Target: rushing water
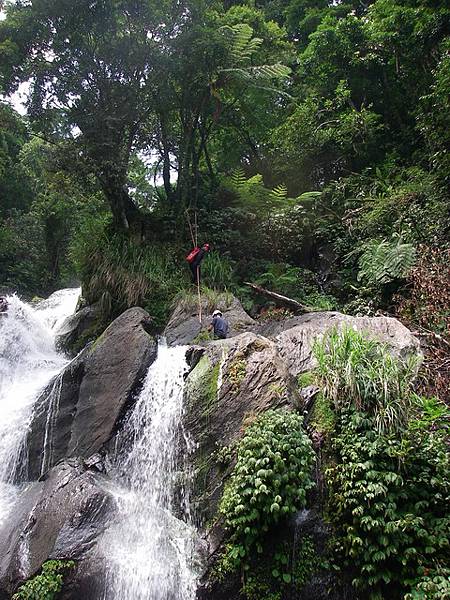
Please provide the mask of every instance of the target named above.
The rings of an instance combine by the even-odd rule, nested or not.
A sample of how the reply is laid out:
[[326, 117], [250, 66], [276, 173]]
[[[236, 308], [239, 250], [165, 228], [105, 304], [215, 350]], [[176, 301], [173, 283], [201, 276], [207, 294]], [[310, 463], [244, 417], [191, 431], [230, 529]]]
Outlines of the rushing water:
[[[160, 345], [157, 358], [149, 370], [142, 390], [123, 431], [120, 442], [121, 449], [113, 460], [113, 466], [121, 485], [113, 488], [119, 511], [118, 522], [107, 532], [103, 541], [103, 549], [109, 565], [104, 600], [191, 600], [195, 598], [196, 579], [193, 565], [194, 553], [194, 535], [186, 510], [189, 504], [186, 472], [179, 463], [180, 449], [186, 453], [189, 444], [180, 425], [183, 411], [183, 378], [186, 368], [184, 347], [169, 348]], [[184, 520], [177, 519], [174, 514], [184, 505]], [[175, 507], [174, 495], [181, 496], [181, 501]]]
[[79, 289], [59, 290], [46, 300], [33, 307], [23, 302], [16, 295], [8, 297], [8, 312], [0, 315], [0, 524], [6, 519], [12, 507], [17, 494], [17, 487], [13, 485], [14, 474], [20, 469], [21, 452], [32, 412], [33, 403], [47, 384], [67, 363], [66, 358], [55, 350], [55, 337], [58, 327], [65, 318], [74, 311], [80, 293]]

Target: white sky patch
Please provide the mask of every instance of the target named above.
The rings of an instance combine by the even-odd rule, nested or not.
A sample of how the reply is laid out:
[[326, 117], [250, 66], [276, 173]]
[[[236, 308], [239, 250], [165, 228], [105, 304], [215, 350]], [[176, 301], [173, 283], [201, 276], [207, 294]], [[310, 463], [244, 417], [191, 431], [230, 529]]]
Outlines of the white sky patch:
[[[16, 93], [4, 99], [12, 105], [19, 114], [24, 115], [26, 114], [25, 102], [29, 88], [29, 83], [21, 83]], [[6, 18], [6, 14], [4, 10], [0, 9], [0, 21], [4, 21]], [[0, 0], [0, 7], [4, 5], [4, 1]]]
[[25, 104], [30, 86], [30, 82], [25, 82], [20, 84], [18, 89], [15, 93], [10, 96], [5, 98], [14, 108], [20, 115], [25, 115], [27, 112]]

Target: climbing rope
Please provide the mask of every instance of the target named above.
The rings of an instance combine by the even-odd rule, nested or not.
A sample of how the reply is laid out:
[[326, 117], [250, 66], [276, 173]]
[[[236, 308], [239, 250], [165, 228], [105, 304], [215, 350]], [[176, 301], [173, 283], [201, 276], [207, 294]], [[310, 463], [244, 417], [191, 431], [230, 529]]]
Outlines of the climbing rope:
[[[192, 225], [190, 214], [188, 209], [186, 209], [185, 213], [192, 241], [194, 248], [198, 246], [198, 220], [197, 211], [194, 212], [194, 225]], [[202, 323], [202, 307], [201, 302], [200, 279], [200, 268], [201, 267], [197, 266], [197, 284], [198, 306], [198, 318], [201, 325]]]

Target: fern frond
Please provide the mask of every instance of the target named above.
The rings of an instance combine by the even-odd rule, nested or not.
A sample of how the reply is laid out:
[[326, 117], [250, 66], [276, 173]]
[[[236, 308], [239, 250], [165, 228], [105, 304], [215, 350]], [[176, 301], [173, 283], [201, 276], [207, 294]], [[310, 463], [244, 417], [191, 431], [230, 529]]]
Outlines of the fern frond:
[[299, 202], [304, 202], [311, 201], [315, 199], [320, 197], [322, 194], [322, 192], [316, 191], [312, 191], [308, 192], [305, 192], [298, 196], [295, 200]]
[[276, 198], [279, 199], [283, 199], [287, 198], [288, 191], [286, 186], [284, 184], [280, 184], [271, 190], [271, 195]]
[[367, 244], [364, 251], [359, 260], [359, 266], [358, 281], [363, 280], [370, 284], [385, 284], [395, 280], [405, 278], [414, 265], [416, 256], [415, 247], [411, 244], [405, 244], [400, 241], [394, 243], [384, 240], [380, 242], [374, 241]]
[[253, 29], [247, 24], [241, 23], [233, 26], [227, 26], [221, 27], [221, 30], [227, 37], [229, 45], [229, 51], [232, 64], [239, 64], [248, 62], [254, 53], [258, 50], [261, 45], [263, 40], [253, 36]]
[[284, 79], [290, 76], [291, 70], [289, 67], [280, 63], [276, 63], [271, 65], [264, 65], [249, 67], [246, 70], [251, 78], [262, 79]]
[[239, 188], [243, 186], [247, 180], [243, 169], [239, 167], [239, 168], [235, 169], [231, 174], [231, 180], [233, 184], [234, 185]]

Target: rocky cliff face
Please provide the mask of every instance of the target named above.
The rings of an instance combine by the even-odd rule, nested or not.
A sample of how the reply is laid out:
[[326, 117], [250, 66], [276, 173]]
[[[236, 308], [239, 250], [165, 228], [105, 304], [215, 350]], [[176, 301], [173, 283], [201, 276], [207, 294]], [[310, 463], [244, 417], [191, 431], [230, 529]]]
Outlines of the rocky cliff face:
[[[332, 312], [307, 314], [284, 321], [260, 324], [254, 322], [249, 325], [254, 332], [237, 334], [227, 340], [204, 343], [203, 347], [193, 346], [188, 353], [191, 369], [185, 386], [186, 426], [195, 441], [195, 450], [192, 457], [194, 468], [193, 503], [199, 526], [202, 530], [207, 550], [207, 565], [197, 594], [200, 600], [241, 600], [239, 576], [217, 581], [213, 573], [215, 561], [222, 551], [226, 539], [222, 520], [218, 512], [218, 505], [233, 465], [224, 459], [224, 453], [240, 440], [246, 427], [259, 414], [271, 408], [283, 407], [307, 410], [306, 400], [311, 396], [311, 389], [300, 390], [298, 376], [316, 367], [313, 351], [314, 342], [332, 328], [350, 327], [387, 345], [392, 353], [403, 357], [421, 352], [419, 342], [398, 320], [385, 317], [359, 318]], [[319, 558], [323, 553], [331, 533], [321, 517], [320, 493], [310, 499], [311, 509], [300, 512], [278, 535], [294, 552], [298, 540], [307, 534], [314, 539], [315, 551]], [[314, 575], [302, 588], [288, 591], [289, 600], [310, 600], [355, 598], [355, 592], [340, 582], [331, 572]], [[183, 340], [190, 339], [186, 330]]]
[[[77, 565], [66, 584], [62, 596], [63, 600], [98, 600], [101, 594], [105, 565], [97, 547], [98, 538], [115, 514], [115, 503], [109, 493], [103, 460], [127, 410], [132, 404], [144, 376], [156, 355], [156, 342], [150, 335], [151, 321], [145, 311], [135, 308], [117, 318], [97, 341], [86, 348], [47, 389], [38, 402], [28, 436], [28, 480], [33, 481], [25, 490], [13, 516], [0, 532], [0, 598], [9, 598], [20, 582], [36, 574], [48, 558], [75, 560]], [[307, 409], [297, 377], [315, 366], [312, 351], [314, 341], [332, 327], [352, 327], [388, 344], [392, 351], [403, 356], [420, 351], [418, 341], [397, 320], [384, 317], [359, 319], [336, 313], [314, 313], [280, 322], [257, 324], [246, 314], [236, 299], [224, 311], [230, 321], [232, 338], [194, 344], [201, 330], [194, 312], [178, 306], [165, 332], [170, 344], [189, 344], [187, 356], [190, 367], [185, 386], [185, 426], [193, 442], [191, 458], [193, 471], [192, 508], [204, 541], [205, 567], [198, 591], [198, 600], [240, 600], [240, 581], [234, 578], [218, 583], [212, 575], [211, 568], [226, 539], [218, 506], [233, 465], [227, 457], [228, 450], [241, 439], [247, 425], [269, 408]], [[316, 494], [308, 507], [277, 533], [294, 550], [305, 532], [312, 536], [318, 557], [323, 551], [330, 532], [320, 516], [320, 497]], [[299, 590], [290, 592], [289, 600], [341, 599], [352, 596], [330, 573], [314, 576]]]
[[45, 390], [36, 405], [27, 441], [28, 466], [27, 479], [35, 479], [64, 458], [77, 456], [88, 457], [98, 451], [110, 438], [139, 388], [139, 384], [156, 356], [157, 344], [145, 329], [151, 329], [151, 321], [147, 313], [138, 307], [125, 312], [109, 326], [96, 342], [90, 345], [76, 358], [67, 367]]
[[103, 572], [102, 558], [97, 555], [96, 545], [108, 519], [113, 518], [114, 502], [104, 487], [103, 460], [98, 451], [104, 455], [127, 410], [133, 402], [148, 368], [156, 357], [157, 343], [147, 332], [152, 327], [149, 315], [139, 307], [127, 311], [112, 323], [94, 344], [87, 347], [46, 389], [36, 404], [26, 443], [27, 467], [21, 478], [33, 482], [25, 490], [12, 516], [0, 531], [1, 560], [0, 565], [0, 598], [9, 598], [20, 582], [36, 574], [47, 559], [76, 560], [77, 567], [64, 591], [63, 598], [97, 600], [101, 595]]

